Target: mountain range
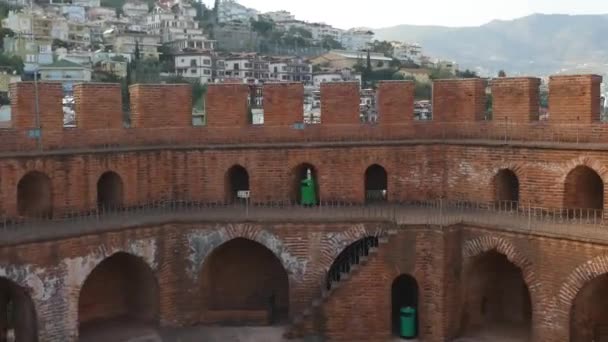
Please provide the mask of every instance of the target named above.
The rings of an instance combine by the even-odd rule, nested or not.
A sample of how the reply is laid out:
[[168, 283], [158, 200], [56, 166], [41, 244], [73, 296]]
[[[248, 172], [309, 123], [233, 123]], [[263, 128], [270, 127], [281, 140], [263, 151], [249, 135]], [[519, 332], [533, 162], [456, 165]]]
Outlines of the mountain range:
[[577, 73], [590, 72], [602, 74], [608, 73], [608, 15], [588, 15], [535, 14], [512, 20], [498, 20], [476, 27], [457, 27], [402, 25], [374, 30], [377, 40], [394, 40], [420, 43], [425, 54], [434, 57], [456, 61], [461, 69], [467, 68], [476, 70], [483, 74], [492, 75], [503, 69], [510, 75], [526, 74], [531, 75], [543, 75], [559, 73]]

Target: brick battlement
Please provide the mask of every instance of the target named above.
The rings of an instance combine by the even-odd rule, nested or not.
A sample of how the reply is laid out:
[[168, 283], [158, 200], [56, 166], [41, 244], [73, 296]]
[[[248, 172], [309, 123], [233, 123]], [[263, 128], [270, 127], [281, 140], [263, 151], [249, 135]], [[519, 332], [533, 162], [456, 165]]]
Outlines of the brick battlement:
[[[497, 78], [490, 83], [493, 99], [493, 119], [485, 120], [485, 79], [439, 80], [433, 84], [433, 121], [416, 121], [413, 114], [414, 88], [412, 81], [388, 81], [379, 83], [377, 98], [378, 121], [372, 124], [361, 122], [359, 116], [359, 91], [356, 83], [328, 83], [321, 86], [321, 124], [303, 125], [303, 85], [298, 83], [264, 84], [264, 125], [253, 125], [248, 115], [247, 102], [249, 94], [248, 86], [243, 84], [210, 84], [206, 98], [206, 126], [194, 127], [191, 121], [191, 93], [189, 84], [133, 85], [129, 88], [131, 104], [131, 128], [124, 128], [120, 88], [118, 84], [91, 83], [75, 85], [76, 128], [64, 128], [62, 122], [62, 89], [57, 83], [38, 83], [40, 123], [42, 129], [41, 146], [44, 150], [168, 145], [227, 144], [250, 142], [361, 141], [419, 139], [487, 139], [498, 140], [608, 143], [607, 127], [599, 122], [600, 89], [601, 77], [593, 75], [553, 76], [550, 85], [550, 119], [539, 122], [539, 78]], [[28, 151], [37, 149], [36, 141], [27, 134], [36, 126], [34, 86], [30, 81], [11, 84], [12, 100], [12, 126], [0, 131], [0, 137], [3, 142], [0, 151]]]

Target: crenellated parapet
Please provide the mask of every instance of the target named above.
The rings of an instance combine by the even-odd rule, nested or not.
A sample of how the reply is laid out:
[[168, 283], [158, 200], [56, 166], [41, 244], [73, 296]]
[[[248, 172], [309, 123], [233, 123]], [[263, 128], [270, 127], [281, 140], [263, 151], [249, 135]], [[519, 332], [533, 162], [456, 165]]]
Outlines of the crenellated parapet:
[[[463, 139], [608, 143], [608, 129], [600, 120], [600, 88], [602, 77], [594, 75], [552, 76], [549, 83], [549, 118], [539, 116], [539, 79], [530, 77], [498, 78], [489, 82], [484, 79], [454, 79], [433, 81], [432, 118], [417, 120], [414, 115], [414, 84], [410, 81], [382, 81], [377, 87], [374, 104], [377, 116], [374, 120], [362, 120], [360, 113], [360, 91], [358, 82], [323, 83], [320, 90], [320, 119], [313, 124], [304, 122], [305, 89], [301, 83], [269, 83], [261, 86], [261, 92], [254, 95], [252, 86], [245, 84], [209, 84], [205, 99], [205, 126], [194, 126], [192, 122], [192, 92], [189, 84], [138, 84], [129, 86], [130, 114], [125, 114], [120, 85], [107, 83], [76, 84], [74, 88], [76, 127], [63, 127], [62, 92], [61, 84], [45, 82], [23, 82], [12, 84], [12, 126], [0, 130], [3, 144], [0, 148], [2, 152], [69, 149], [250, 143], [361, 141]], [[263, 111], [263, 124], [253, 122], [249, 104], [254, 96], [262, 99], [255, 111]], [[39, 127], [40, 139], [34, 130]], [[130, 115], [130, 124], [124, 123]], [[491, 102], [491, 116], [488, 106]]]

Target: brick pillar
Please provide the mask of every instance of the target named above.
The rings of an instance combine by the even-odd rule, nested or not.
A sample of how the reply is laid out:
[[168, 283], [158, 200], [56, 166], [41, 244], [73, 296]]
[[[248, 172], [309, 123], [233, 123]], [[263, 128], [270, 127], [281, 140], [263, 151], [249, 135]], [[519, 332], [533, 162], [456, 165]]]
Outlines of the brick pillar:
[[248, 107], [247, 102], [249, 94], [249, 89], [248, 85], [242, 84], [210, 84], [207, 91], [205, 104], [206, 108], [206, 125], [210, 127], [244, 127], [250, 125], [250, 118], [248, 118]]
[[381, 81], [378, 88], [377, 103], [379, 114], [379, 123], [382, 124], [410, 123], [413, 121], [414, 99], [414, 83], [411, 81]]
[[322, 83], [320, 88], [321, 94], [321, 121], [323, 125], [342, 124], [355, 124], [360, 123], [359, 112], [360, 96], [359, 83], [355, 82], [339, 82], [337, 83]]
[[304, 88], [302, 83], [272, 83], [264, 85], [263, 90], [264, 120], [264, 125], [271, 126], [286, 126], [303, 121]]
[[187, 84], [136, 84], [129, 87], [131, 112], [131, 126], [139, 128], [183, 127], [187, 127], [192, 126], [192, 94], [191, 85]]
[[123, 116], [121, 85], [116, 83], [82, 83], [74, 86], [75, 107], [77, 127], [83, 129], [118, 129], [123, 127]]
[[531, 77], [512, 77], [510, 78], [497, 78], [491, 81], [492, 97], [492, 106], [493, 120], [507, 120], [511, 122], [523, 123], [539, 120], [539, 93], [540, 79]]
[[[63, 93], [63, 89], [61, 83], [43, 82], [38, 82], [38, 103], [40, 123], [42, 128], [46, 131], [55, 131], [63, 129], [63, 107], [62, 103]], [[36, 127], [35, 96], [35, 87], [34, 82], [18, 82], [10, 84], [12, 113], [12, 126], [16, 129], [30, 129]]]
[[433, 107], [433, 120], [441, 122], [466, 122], [483, 120], [485, 116], [485, 79], [475, 78], [473, 79], [459, 79], [437, 80], [433, 82], [432, 109]]
[[569, 75], [567, 76], [551, 76], [549, 86], [549, 121], [559, 123], [591, 123], [600, 121], [600, 86], [602, 82], [602, 77], [597, 75]]

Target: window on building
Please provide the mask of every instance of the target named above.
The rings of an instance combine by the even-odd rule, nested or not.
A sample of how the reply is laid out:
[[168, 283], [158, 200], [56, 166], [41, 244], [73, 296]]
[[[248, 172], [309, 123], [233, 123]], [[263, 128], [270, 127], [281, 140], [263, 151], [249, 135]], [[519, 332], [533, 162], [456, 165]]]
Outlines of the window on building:
[[209, 59], [204, 59], [203, 62], [204, 65], [211, 65], [211, 60]]
[[239, 70], [239, 63], [234, 63], [233, 68], [235, 70]]
[[244, 68], [252, 68], [252, 64], [250, 63], [245, 63], [244, 66]]
[[197, 62], [196, 59], [191, 59], [190, 61], [190, 65], [191, 67], [195, 67], [197, 66]]
[[192, 74], [196, 74], [196, 69], [191, 69], [190, 72]]
[[282, 78], [282, 80], [289, 80], [289, 76], [287, 75], [283, 75]]
[[211, 74], [211, 70], [207, 69], [204, 69], [204, 74], [206, 75], [210, 75]]

